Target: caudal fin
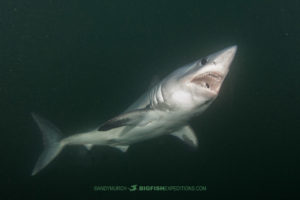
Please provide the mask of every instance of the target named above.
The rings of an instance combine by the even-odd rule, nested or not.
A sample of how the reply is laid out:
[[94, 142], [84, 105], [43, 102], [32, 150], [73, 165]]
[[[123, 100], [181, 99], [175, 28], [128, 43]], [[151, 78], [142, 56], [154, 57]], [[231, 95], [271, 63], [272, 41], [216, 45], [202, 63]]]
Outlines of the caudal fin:
[[53, 125], [53, 124], [34, 113], [32, 113], [32, 116], [35, 122], [36, 122], [42, 133], [43, 139], [44, 149], [40, 155], [34, 168], [32, 172], [32, 176], [36, 174], [45, 167], [59, 154], [63, 147], [63, 144], [60, 142], [62, 138], [61, 133], [61, 131]]

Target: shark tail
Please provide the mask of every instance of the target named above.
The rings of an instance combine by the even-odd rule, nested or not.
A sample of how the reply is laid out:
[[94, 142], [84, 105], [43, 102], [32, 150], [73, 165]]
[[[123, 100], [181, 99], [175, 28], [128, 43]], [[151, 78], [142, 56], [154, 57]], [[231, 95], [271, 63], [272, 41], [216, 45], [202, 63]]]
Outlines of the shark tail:
[[36, 174], [50, 163], [61, 151], [64, 146], [64, 145], [61, 141], [62, 138], [61, 131], [57, 128], [50, 122], [44, 119], [38, 115], [32, 112], [32, 116], [34, 120], [37, 124], [42, 133], [43, 139], [44, 149], [40, 155], [31, 174], [32, 176]]

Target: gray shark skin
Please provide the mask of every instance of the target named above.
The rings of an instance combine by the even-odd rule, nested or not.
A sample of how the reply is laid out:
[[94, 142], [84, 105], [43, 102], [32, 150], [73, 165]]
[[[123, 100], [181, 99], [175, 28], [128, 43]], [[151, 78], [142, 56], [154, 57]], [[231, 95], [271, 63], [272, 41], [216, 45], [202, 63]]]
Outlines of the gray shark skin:
[[60, 130], [48, 121], [33, 112], [32, 117], [39, 127], [41, 131], [43, 138], [44, 149], [40, 155], [36, 164], [32, 172], [32, 176], [36, 174], [50, 163], [61, 151], [67, 145], [84, 145], [87, 149], [91, 149], [93, 145], [104, 145], [116, 148], [126, 153], [129, 146], [135, 143], [164, 135], [173, 135], [193, 147], [197, 147], [198, 143], [196, 135], [188, 123], [191, 118], [204, 112], [212, 103], [217, 97], [223, 82], [227, 75], [232, 61], [237, 50], [237, 46], [231, 46], [180, 68], [169, 75], [155, 85], [143, 95], [125, 111], [119, 115], [105, 122], [93, 130], [88, 132], [78, 133], [68, 137], [63, 137]]

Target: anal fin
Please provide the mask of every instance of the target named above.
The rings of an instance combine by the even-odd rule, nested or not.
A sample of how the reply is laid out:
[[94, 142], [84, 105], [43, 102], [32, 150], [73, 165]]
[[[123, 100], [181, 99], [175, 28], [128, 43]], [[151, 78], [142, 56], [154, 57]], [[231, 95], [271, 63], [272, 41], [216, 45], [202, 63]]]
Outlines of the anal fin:
[[170, 134], [178, 138], [190, 146], [195, 147], [195, 149], [198, 145], [198, 141], [196, 136], [194, 132], [190, 126], [185, 126], [172, 133]]
[[93, 144], [86, 144], [83, 146], [85, 146], [87, 150], [91, 150], [91, 149], [93, 146]]
[[121, 151], [125, 153], [128, 149], [130, 147], [127, 145], [118, 145], [114, 146], [110, 146], [116, 148]]

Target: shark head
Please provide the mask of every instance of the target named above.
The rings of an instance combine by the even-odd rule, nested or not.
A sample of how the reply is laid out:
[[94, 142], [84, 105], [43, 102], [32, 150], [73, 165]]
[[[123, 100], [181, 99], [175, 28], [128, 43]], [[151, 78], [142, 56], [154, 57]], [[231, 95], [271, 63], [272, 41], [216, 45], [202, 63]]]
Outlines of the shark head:
[[175, 71], [167, 77], [164, 80], [161, 85], [161, 90], [164, 97], [165, 102], [169, 107], [177, 109], [196, 109], [201, 108], [201, 110], [207, 108], [210, 104], [218, 95], [223, 82], [228, 74], [231, 63], [235, 55], [238, 46], [232, 46], [207, 56], [196, 61]]

